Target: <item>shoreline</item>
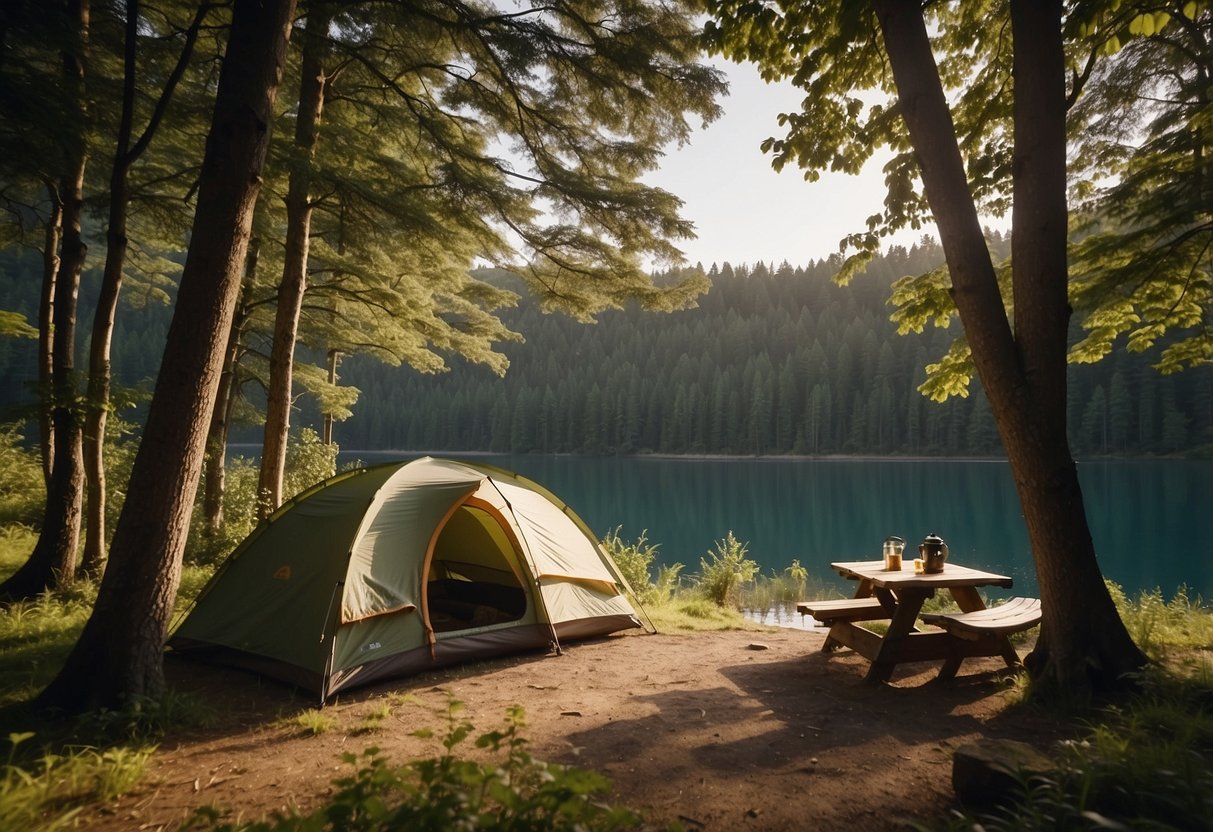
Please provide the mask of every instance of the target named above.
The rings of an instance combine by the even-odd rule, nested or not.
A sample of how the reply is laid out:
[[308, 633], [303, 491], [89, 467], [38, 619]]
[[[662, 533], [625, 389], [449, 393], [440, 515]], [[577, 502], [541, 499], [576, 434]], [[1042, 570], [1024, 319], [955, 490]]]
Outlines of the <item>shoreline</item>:
[[[987, 462], [1006, 463], [1010, 460], [1005, 456], [987, 455], [877, 454], [873, 453], [838, 454], [786, 454], [636, 453], [520, 452], [476, 450], [376, 448], [356, 448], [346, 449], [336, 442], [339, 455], [348, 456], [360, 454], [394, 455], [403, 460], [427, 456], [450, 458], [479, 457], [518, 457], [697, 461], [830, 462], [834, 461], [927, 462], [937, 461]], [[1205, 462], [1213, 461], [1213, 452], [1203, 455], [1195, 453], [1172, 455], [1145, 454], [1141, 455], [1096, 455], [1075, 457], [1075, 463], [1159, 461], [1182, 461]], [[250, 451], [256, 457], [260, 442], [228, 443], [228, 454]]]

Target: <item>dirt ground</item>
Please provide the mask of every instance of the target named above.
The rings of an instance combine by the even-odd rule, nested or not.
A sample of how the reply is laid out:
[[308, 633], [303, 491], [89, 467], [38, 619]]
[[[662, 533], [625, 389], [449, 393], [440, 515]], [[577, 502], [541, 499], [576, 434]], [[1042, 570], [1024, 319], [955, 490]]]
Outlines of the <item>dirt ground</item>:
[[[532, 756], [599, 771], [613, 780], [614, 798], [656, 823], [677, 821], [690, 830], [881, 830], [938, 815], [952, 805], [951, 754], [958, 746], [983, 736], [1026, 740], [1043, 748], [1062, 736], [1066, 726], [1029, 709], [1011, 708], [1001, 660], [968, 659], [953, 683], [933, 684], [934, 664], [905, 665], [888, 685], [865, 685], [866, 660], [850, 652], [819, 653], [824, 631], [784, 630], [650, 635], [638, 632], [567, 646], [563, 655], [527, 655], [434, 672], [352, 692], [324, 709], [339, 726], [319, 735], [309, 734], [290, 718], [315, 704], [292, 690], [245, 673], [170, 659], [168, 671], [172, 686], [204, 695], [221, 713], [216, 724], [165, 737], [139, 790], [84, 820], [82, 828], [101, 830], [173, 830], [197, 807], [209, 804], [229, 811], [228, 819], [254, 820], [287, 808], [313, 809], [330, 793], [332, 780], [350, 772], [339, 756], [378, 745], [393, 763], [440, 751], [437, 739], [421, 740], [410, 734], [423, 726], [442, 733], [448, 695], [466, 704], [465, 714], [480, 733], [501, 726], [509, 705], [524, 706]], [[366, 731], [367, 717], [377, 710], [391, 710], [376, 730]]]

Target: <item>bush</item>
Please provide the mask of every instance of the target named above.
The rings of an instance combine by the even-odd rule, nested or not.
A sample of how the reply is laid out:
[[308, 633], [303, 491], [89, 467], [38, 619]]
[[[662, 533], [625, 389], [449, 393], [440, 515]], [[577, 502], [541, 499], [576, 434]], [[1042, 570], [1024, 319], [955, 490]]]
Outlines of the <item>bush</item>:
[[1213, 612], [1205, 606], [1200, 596], [1190, 597], [1186, 586], [1181, 586], [1168, 602], [1159, 588], [1141, 592], [1135, 601], [1129, 599], [1119, 585], [1108, 580], [1107, 588], [1128, 631], [1140, 649], [1153, 659], [1160, 659], [1167, 648], [1196, 649], [1213, 649]]
[[16, 524], [33, 525], [41, 522], [45, 501], [45, 490], [40, 458], [37, 452], [24, 448], [22, 435], [16, 426], [0, 426], [0, 468], [5, 474], [0, 480], [0, 524]]
[[678, 577], [684, 566], [680, 563], [659, 566], [656, 580], [652, 580], [650, 570], [656, 558], [659, 546], [647, 544], [647, 530], [643, 530], [635, 542], [627, 543], [620, 536], [621, 527], [617, 526], [606, 535], [602, 542], [630, 586], [637, 601], [642, 604], [661, 604], [667, 602], [673, 595], [678, 583]]
[[[378, 748], [369, 748], [360, 755], [346, 754], [341, 759], [356, 770], [350, 775], [334, 781], [336, 791], [330, 803], [305, 816], [294, 814], [276, 816], [272, 821], [233, 824], [221, 823], [223, 813], [212, 807], [200, 809], [186, 829], [204, 829], [219, 832], [281, 832], [304, 829], [339, 829], [345, 832], [367, 832], [385, 830], [491, 830], [597, 832], [638, 828], [642, 819], [629, 810], [599, 802], [611, 783], [596, 773], [533, 760], [520, 731], [525, 724], [522, 708], [510, 708], [504, 729], [481, 734], [473, 744], [501, 758], [496, 763], [462, 759], [453, 752], [474, 732], [474, 726], [458, 717], [462, 704], [452, 699], [448, 708], [448, 728], [442, 740], [443, 755], [396, 766], [390, 765]], [[429, 731], [417, 731], [416, 736], [429, 737]]]
[[738, 541], [730, 529], [724, 540], [717, 541], [714, 550], [709, 552], [707, 558], [701, 558], [701, 572], [699, 578], [699, 589], [708, 598], [719, 606], [736, 605], [738, 590], [743, 583], [753, 580], [759, 568], [756, 562], [745, 557], [748, 551], [748, 544]]

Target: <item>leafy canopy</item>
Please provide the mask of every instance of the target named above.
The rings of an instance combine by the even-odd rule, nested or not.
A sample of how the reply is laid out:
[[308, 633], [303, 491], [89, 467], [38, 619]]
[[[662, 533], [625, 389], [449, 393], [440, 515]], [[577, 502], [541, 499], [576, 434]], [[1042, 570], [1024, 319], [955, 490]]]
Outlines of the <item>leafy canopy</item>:
[[[1208, 321], [1210, 227], [1205, 169], [1208, 104], [1204, 99], [1213, 12], [1208, 3], [1080, 2], [1066, 4], [1064, 26], [1070, 82], [1071, 190], [1089, 236], [1072, 247], [1071, 300], [1089, 334], [1071, 352], [1070, 361], [1098, 360], [1126, 333], [1129, 350], [1153, 347], [1168, 329], [1185, 332], [1164, 349], [1158, 366], [1166, 372], [1213, 359]], [[866, 228], [842, 239], [839, 250], [848, 256], [838, 278], [845, 283], [862, 270], [890, 235], [906, 228], [917, 229], [930, 219], [871, 5], [840, 0], [704, 0], [710, 17], [703, 35], [709, 49], [733, 60], [755, 62], [765, 80], [789, 80], [806, 91], [801, 111], [778, 117], [784, 132], [761, 143], [777, 170], [793, 163], [812, 181], [824, 170], [856, 173], [870, 160], [883, 158], [886, 192], [882, 208], [867, 219]], [[985, 216], [1002, 216], [1011, 207], [1011, 33], [1007, 3], [988, 1], [925, 4], [924, 12], [975, 204]], [[906, 277], [894, 286], [892, 317], [903, 334], [931, 325], [948, 328], [955, 316], [947, 270]], [[937, 400], [965, 392], [974, 367], [962, 336], [937, 363], [931, 364], [922, 391]], [[1009, 271], [1004, 263], [999, 275], [1004, 302], [1010, 313]]]

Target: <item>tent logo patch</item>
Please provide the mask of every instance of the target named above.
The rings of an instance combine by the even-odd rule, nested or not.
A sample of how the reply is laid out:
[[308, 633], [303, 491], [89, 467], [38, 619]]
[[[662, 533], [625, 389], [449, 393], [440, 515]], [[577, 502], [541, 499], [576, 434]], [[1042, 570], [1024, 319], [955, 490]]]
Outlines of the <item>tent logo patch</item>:
[[279, 567], [273, 574], [273, 579], [285, 581], [290, 579], [292, 576], [292, 571], [289, 564]]

